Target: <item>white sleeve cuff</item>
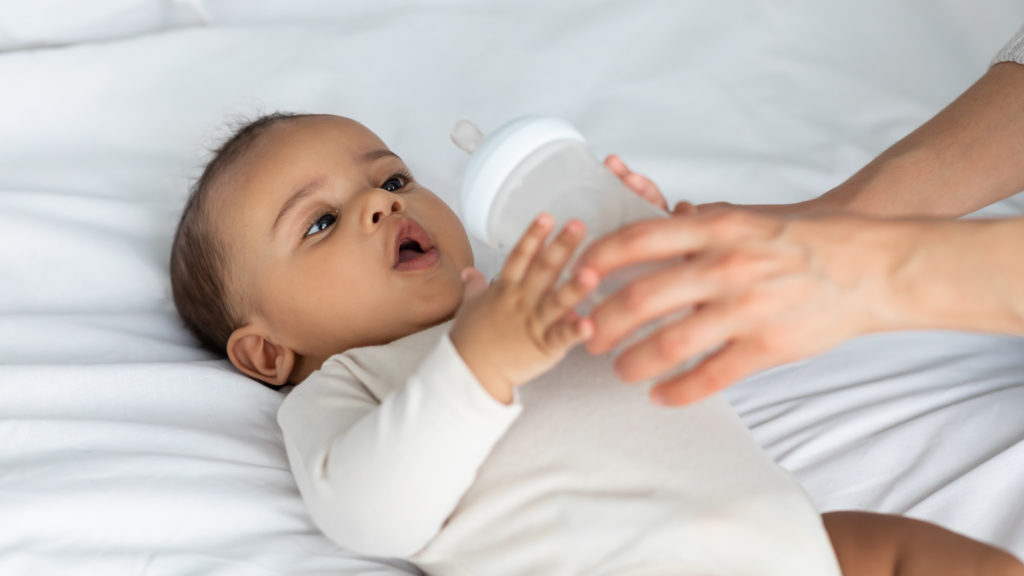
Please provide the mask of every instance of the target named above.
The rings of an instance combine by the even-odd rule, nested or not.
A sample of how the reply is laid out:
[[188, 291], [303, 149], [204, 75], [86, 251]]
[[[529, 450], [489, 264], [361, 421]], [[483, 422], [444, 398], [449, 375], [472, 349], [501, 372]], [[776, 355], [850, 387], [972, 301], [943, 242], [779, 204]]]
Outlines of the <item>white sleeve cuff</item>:
[[994, 65], [1003, 62], [1015, 62], [1019, 64], [1024, 64], [1024, 28], [1021, 28], [1013, 38], [1006, 44], [1002, 48], [993, 59], [990, 65]]
[[[449, 336], [445, 334], [433, 351], [427, 356], [417, 372], [417, 377], [421, 379], [450, 406], [459, 411], [460, 419], [486, 427], [502, 422], [511, 423], [518, 415], [522, 408], [518, 391], [514, 391], [512, 403], [507, 405], [492, 397], [479, 382], [456, 350]], [[502, 431], [507, 428], [506, 424], [501, 427]]]

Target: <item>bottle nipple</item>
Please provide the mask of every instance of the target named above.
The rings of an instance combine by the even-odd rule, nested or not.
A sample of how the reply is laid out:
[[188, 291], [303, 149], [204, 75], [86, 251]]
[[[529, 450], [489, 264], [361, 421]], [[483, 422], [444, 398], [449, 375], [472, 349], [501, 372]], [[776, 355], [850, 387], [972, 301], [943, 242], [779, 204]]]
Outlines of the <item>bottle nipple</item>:
[[484, 135], [480, 129], [473, 123], [467, 120], [459, 120], [455, 125], [450, 136], [455, 145], [467, 153], [472, 154], [484, 139]]

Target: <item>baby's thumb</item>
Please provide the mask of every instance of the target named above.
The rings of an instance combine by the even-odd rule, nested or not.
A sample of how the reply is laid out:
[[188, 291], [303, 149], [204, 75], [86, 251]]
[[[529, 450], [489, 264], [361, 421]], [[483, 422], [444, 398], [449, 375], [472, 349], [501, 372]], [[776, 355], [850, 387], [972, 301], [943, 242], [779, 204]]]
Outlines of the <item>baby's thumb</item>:
[[461, 272], [461, 278], [463, 282], [464, 290], [464, 300], [475, 298], [486, 290], [488, 286], [487, 280], [481, 271], [473, 267], [466, 267]]

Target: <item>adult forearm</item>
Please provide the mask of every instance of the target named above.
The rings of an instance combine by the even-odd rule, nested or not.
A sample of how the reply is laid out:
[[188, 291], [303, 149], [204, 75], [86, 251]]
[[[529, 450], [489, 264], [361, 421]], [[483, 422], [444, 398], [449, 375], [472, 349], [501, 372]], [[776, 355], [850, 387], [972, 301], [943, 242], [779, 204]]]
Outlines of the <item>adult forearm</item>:
[[891, 147], [843, 183], [813, 202], [820, 206], [882, 216], [922, 215], [952, 217], [966, 214], [1024, 189], [1024, 66], [1014, 63], [1002, 63], [994, 66], [963, 94], [929, 121]]
[[892, 223], [893, 245], [900, 247], [892, 251], [884, 281], [884, 296], [879, 296], [878, 311], [881, 329], [947, 329], [995, 332], [1024, 335], [1024, 259], [1020, 256], [1024, 243], [1024, 218], [1001, 220], [944, 222], [940, 221], [905, 221]]

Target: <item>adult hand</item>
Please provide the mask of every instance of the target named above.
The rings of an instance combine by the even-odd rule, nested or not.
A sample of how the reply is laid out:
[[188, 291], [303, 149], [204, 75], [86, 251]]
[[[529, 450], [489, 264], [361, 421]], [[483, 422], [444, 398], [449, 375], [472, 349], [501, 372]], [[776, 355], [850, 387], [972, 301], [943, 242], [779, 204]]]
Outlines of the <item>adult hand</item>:
[[886, 309], [886, 279], [905, 254], [898, 246], [907, 243], [905, 227], [896, 222], [846, 216], [787, 219], [743, 209], [723, 207], [694, 215], [637, 222], [594, 242], [580, 258], [579, 265], [595, 270], [601, 276], [624, 266], [663, 259], [684, 257], [682, 262], [634, 281], [598, 305], [591, 314], [595, 331], [586, 348], [593, 353], [607, 352], [648, 322], [690, 308], [690, 314], [660, 326], [656, 331], [628, 347], [616, 360], [616, 370], [625, 381], [641, 381], [663, 374], [689, 358], [712, 352], [689, 372], [667, 378], [651, 389], [652, 401], [667, 404], [683, 404], [703, 398], [754, 372], [821, 352], [854, 335], [884, 327], [885, 321], [877, 311]]

